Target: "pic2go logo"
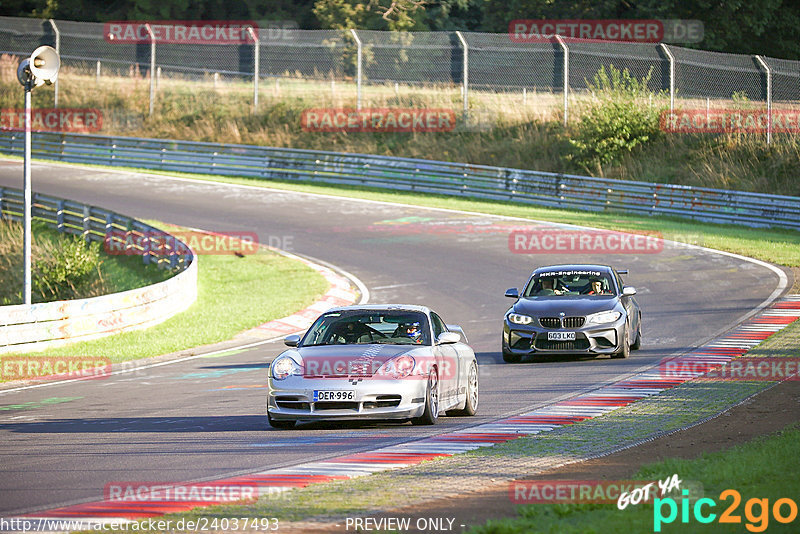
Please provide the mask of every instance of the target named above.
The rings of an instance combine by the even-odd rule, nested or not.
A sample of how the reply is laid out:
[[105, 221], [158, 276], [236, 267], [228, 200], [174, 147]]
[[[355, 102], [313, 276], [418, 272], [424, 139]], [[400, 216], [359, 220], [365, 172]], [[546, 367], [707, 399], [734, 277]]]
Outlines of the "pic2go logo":
[[[782, 498], [775, 500], [770, 510], [769, 498], [751, 498], [744, 504], [744, 514], [747, 521], [744, 525], [749, 532], [764, 532], [769, 526], [770, 513], [775, 520], [783, 524], [791, 523], [797, 518], [798, 512], [797, 502], [789, 498]], [[690, 524], [690, 508], [694, 519], [699, 523], [706, 524], [714, 522], [718, 516], [710, 510], [717, 506], [717, 502], [710, 498], [700, 498], [691, 507], [688, 498], [689, 491], [684, 489], [682, 493], [683, 497], [680, 504], [681, 524]], [[662, 524], [671, 524], [678, 518], [679, 506], [674, 498], [655, 498], [653, 505], [653, 524], [654, 532], [661, 532]], [[731, 498], [731, 503], [719, 517], [718, 522], [722, 524], [742, 524], [742, 516], [735, 514], [742, 501], [741, 494], [736, 490], [728, 489], [720, 492], [719, 501], [726, 501]]]

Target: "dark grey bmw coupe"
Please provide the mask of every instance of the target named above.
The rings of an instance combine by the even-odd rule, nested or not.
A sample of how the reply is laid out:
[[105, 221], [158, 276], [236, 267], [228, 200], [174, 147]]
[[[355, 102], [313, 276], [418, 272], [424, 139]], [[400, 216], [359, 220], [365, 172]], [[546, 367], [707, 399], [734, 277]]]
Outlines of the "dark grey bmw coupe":
[[538, 268], [533, 272], [521, 294], [516, 287], [506, 291], [505, 296], [517, 300], [505, 314], [502, 348], [504, 362], [514, 363], [529, 355], [606, 354], [616, 358], [627, 358], [632, 350], [641, 346], [641, 310], [634, 297], [636, 289], [624, 284], [620, 274], [627, 274], [627, 270], [618, 271], [607, 265], [558, 265]]

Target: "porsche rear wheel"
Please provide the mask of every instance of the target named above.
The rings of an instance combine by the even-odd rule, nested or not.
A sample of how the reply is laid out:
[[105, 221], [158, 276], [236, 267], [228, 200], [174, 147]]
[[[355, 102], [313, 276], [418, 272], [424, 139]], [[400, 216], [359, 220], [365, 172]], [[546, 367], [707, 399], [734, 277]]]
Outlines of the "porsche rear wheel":
[[434, 425], [438, 419], [439, 411], [439, 383], [436, 369], [432, 369], [429, 376], [426, 391], [426, 398], [425, 407], [422, 415], [412, 419], [412, 424], [417, 425]]
[[447, 414], [473, 416], [477, 411], [479, 398], [478, 383], [478, 370], [476, 362], [472, 362], [467, 378], [466, 393], [466, 397], [465, 404], [463, 409], [453, 410], [448, 411]]

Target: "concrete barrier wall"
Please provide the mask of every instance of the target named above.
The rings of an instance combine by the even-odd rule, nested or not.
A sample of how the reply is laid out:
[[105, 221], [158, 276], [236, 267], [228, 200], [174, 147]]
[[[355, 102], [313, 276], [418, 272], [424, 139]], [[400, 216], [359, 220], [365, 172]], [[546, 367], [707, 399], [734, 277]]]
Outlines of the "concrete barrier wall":
[[[196, 300], [198, 266], [194, 252], [175, 239], [174, 243], [184, 246], [178, 255], [176, 250], [141, 251], [143, 261], [179, 271], [176, 275], [162, 282], [136, 289], [92, 298], [21, 305], [0, 306], [0, 353], [19, 352], [42, 349], [71, 342], [92, 339], [129, 330], [148, 327], [163, 321], [186, 309]], [[125, 216], [90, 206], [37, 194], [34, 198], [34, 217], [64, 232], [83, 235], [86, 240], [121, 239], [127, 231], [133, 235], [144, 232], [150, 235], [167, 233]], [[20, 216], [20, 191], [4, 188], [0, 190], [0, 213], [4, 219], [18, 220]], [[72, 219], [82, 224], [65, 225], [63, 221]]]

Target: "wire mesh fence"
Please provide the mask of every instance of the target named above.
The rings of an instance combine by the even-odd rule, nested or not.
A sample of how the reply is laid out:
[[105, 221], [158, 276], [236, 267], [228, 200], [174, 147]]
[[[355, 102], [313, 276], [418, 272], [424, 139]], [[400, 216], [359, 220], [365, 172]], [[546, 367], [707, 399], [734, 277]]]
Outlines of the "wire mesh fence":
[[163, 38], [168, 23], [155, 22], [145, 30], [140, 27], [135, 39], [116, 39], [108, 24], [0, 17], [0, 54], [17, 58], [26, 57], [39, 45], [57, 46], [64, 67], [58, 79], [86, 82], [114, 79], [123, 84], [151, 85], [149, 111], [158, 110], [153, 101], [167, 90], [191, 91], [196, 87], [226, 88], [251, 94], [253, 109], [257, 109], [259, 95], [303, 95], [322, 104], [333, 99], [368, 106], [381, 95], [381, 104], [393, 96], [396, 101], [418, 90], [473, 112], [485, 110], [504, 98], [513, 105], [535, 103], [566, 119], [578, 116], [568, 110], [591, 98], [593, 79], [600, 68], [626, 70], [637, 80], [645, 79], [652, 95], [669, 97], [672, 108], [758, 108], [771, 109], [800, 109], [800, 61], [704, 51], [663, 44], [581, 40], [570, 38], [545, 38], [535, 42], [517, 42], [508, 35], [471, 32], [404, 32], [312, 30], [241, 27], [241, 40], [209, 39], [200, 43]]

